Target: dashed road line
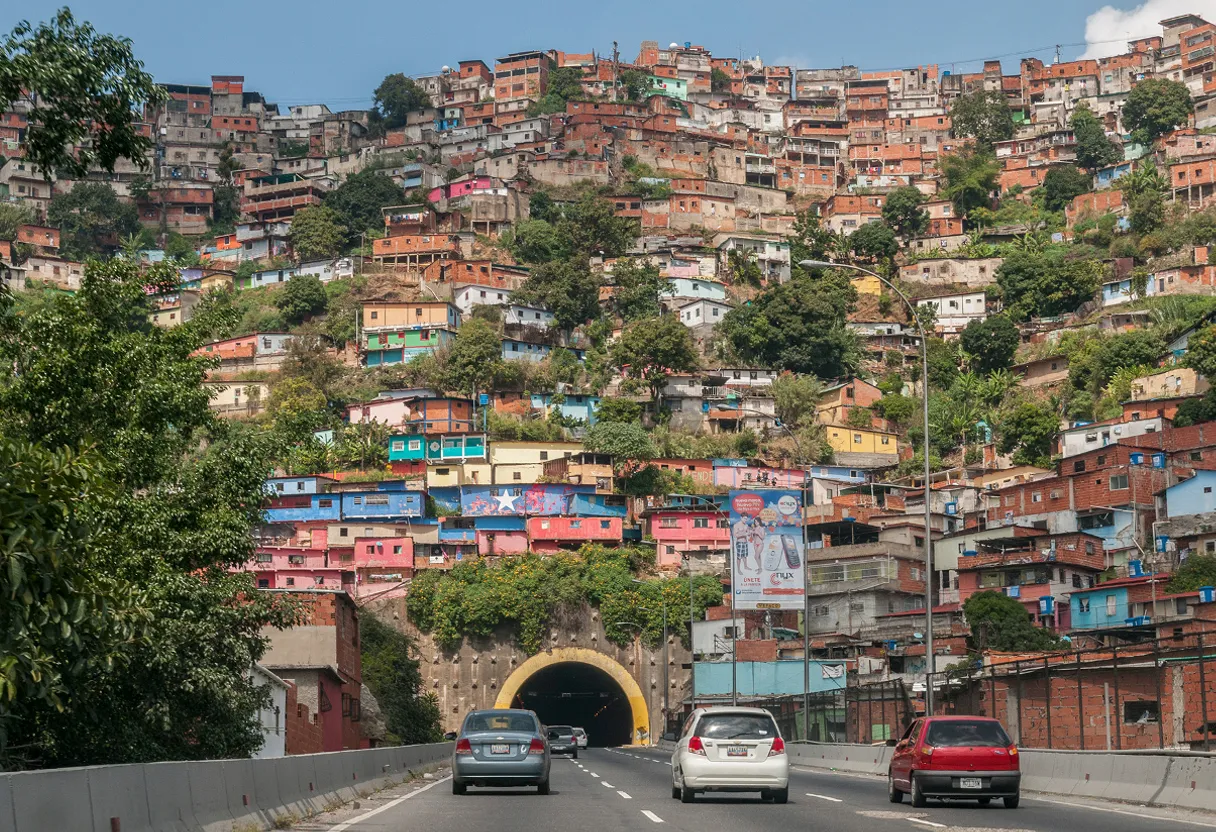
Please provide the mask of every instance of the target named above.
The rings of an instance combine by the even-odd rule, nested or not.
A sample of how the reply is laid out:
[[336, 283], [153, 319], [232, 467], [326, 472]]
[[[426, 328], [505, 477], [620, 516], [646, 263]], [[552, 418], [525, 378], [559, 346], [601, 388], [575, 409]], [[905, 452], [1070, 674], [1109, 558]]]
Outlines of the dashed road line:
[[908, 821], [914, 823], [935, 828], [946, 828], [945, 824], [938, 823], [918, 818], [907, 818]]
[[661, 818], [651, 811], [647, 810], [642, 810], [642, 814], [655, 823], [665, 823]]
[[838, 803], [843, 802], [842, 799], [824, 795], [812, 793], [806, 793], [806, 796], [808, 796], [832, 802]]
[[611, 784], [606, 781], [601, 781], [603, 786], [604, 786], [610, 789], [614, 789], [615, 787]]
[[593, 777], [594, 777], [598, 778], [598, 774], [593, 772], [587, 772]]
[[624, 799], [632, 799], [631, 795], [624, 791], [618, 789], [617, 793]]

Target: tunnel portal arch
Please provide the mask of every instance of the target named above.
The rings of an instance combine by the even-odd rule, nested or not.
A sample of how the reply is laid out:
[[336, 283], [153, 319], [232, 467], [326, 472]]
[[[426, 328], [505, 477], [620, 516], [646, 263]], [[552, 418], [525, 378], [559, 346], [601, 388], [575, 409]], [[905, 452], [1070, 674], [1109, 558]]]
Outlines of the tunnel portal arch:
[[602, 653], [584, 648], [556, 648], [550, 651], [534, 655], [521, 664], [507, 679], [500, 690], [495, 703], [495, 708], [510, 708], [528, 681], [542, 671], [564, 664], [578, 664], [591, 666], [607, 675], [619, 687], [626, 697], [632, 717], [632, 742], [636, 744], [648, 744], [650, 737], [650, 717], [647, 702], [641, 688], [630, 672], [618, 662]]

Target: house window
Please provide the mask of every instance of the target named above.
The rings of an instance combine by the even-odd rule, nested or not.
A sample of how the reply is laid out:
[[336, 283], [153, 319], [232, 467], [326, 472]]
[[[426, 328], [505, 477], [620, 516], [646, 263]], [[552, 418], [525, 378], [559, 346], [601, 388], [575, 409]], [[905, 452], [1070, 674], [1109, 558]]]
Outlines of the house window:
[[395, 452], [403, 452], [405, 449], [405, 440], [393, 440], [391, 450]]
[[660, 519], [660, 528], [678, 528], [678, 520], [673, 517], [664, 517]]
[[349, 537], [349, 529], [346, 527], [341, 527], [339, 530], [339, 537]]
[[1190, 454], [1190, 461], [1202, 461], [1203, 457], [1202, 451], [1191, 451]]
[[286, 580], [286, 586], [291, 587], [295, 587], [295, 579], [292, 577], [288, 577]]
[[333, 504], [332, 498], [327, 498], [318, 500], [318, 508], [332, 508]]
[[708, 528], [708, 518], [700, 517], [694, 519], [693, 528]]
[[1100, 466], [1105, 464], [1106, 458], [1104, 454], [1102, 454], [1097, 456], [1096, 460], [1096, 464]]
[[581, 529], [581, 520], [571, 520], [568, 528], [575, 529]]
[[862, 444], [862, 434], [854, 434], [853, 437], [854, 444]]
[[1115, 617], [1117, 613], [1117, 597], [1114, 595], [1106, 595], [1106, 615], [1111, 618]]
[[674, 546], [668, 545], [670, 546], [666, 546], [666, 553], [669, 554], [675, 554], [675, 550], [676, 551]]
[[1085, 460], [1077, 460], [1073, 465], [1074, 472], [1084, 472], [1086, 469], [1086, 464]]
[[729, 528], [729, 520], [726, 518], [720, 518], [716, 520], [716, 527], [723, 529]]
[[1082, 588], [1082, 583], [1080, 574], [1074, 572], [1071, 577], [1072, 579], [1072, 586], [1078, 589]]
[[1110, 490], [1124, 490], [1128, 489], [1128, 474], [1121, 474], [1110, 477]]
[[1080, 598], [1078, 601], [1078, 609], [1079, 613], [1088, 614], [1090, 611], [1090, 598]]
[[540, 461], [546, 461], [550, 458], [547, 451], [540, 451], [539, 454]]
[[512, 477], [514, 481], [522, 481], [522, 476], [521, 472], [513, 472]]
[[1159, 703], [1155, 701], [1138, 700], [1124, 702], [1123, 713], [1123, 724], [1157, 724], [1160, 720], [1160, 712]]
[[1041, 502], [1042, 498], [1041, 492], [1032, 492], [1031, 497], [1032, 503], [1037, 503]]

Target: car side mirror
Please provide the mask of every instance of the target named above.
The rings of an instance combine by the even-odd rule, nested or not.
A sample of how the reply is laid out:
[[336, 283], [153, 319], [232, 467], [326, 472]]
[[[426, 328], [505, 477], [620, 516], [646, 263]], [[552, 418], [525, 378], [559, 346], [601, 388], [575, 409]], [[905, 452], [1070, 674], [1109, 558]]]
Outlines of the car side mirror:
[[456, 740], [458, 736], [457, 732], [452, 731], [444, 733], [444, 740], [449, 741]]
[[901, 743], [897, 740], [893, 738], [886, 739], [886, 746], [891, 747], [898, 747]]

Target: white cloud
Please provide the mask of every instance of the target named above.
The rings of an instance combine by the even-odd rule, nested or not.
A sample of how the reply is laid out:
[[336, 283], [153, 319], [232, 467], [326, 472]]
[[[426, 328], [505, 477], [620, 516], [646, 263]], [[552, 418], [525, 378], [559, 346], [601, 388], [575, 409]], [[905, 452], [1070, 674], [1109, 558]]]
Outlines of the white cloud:
[[1118, 9], [1107, 5], [1087, 17], [1085, 36], [1087, 48], [1082, 58], [1097, 58], [1120, 54], [1126, 51], [1126, 41], [1161, 34], [1160, 20], [1184, 14], [1196, 14], [1216, 23], [1216, 0], [1147, 0], [1128, 10]]

